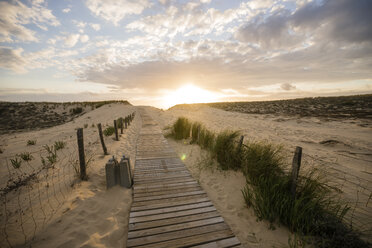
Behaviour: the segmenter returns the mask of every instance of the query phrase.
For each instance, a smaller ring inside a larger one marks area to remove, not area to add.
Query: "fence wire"
[[[61,207],[71,192],[78,181],[79,168],[79,155],[76,134],[69,137],[43,146],[27,146],[27,152],[14,154],[9,154],[0,157],[0,247],[11,247],[30,244],[36,234],[42,230],[55,218],[58,211],[62,211]],[[84,128],[84,148],[87,166],[87,170],[89,173],[89,165],[98,154],[103,154],[98,132],[96,125]],[[110,147],[114,141],[111,135],[104,138],[107,147]],[[112,124],[108,123],[107,126]]]

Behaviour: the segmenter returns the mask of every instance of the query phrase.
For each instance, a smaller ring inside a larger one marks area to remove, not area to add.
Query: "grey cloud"
[[[12,49],[8,48],[0,47],[0,67],[12,70],[18,72],[25,72],[27,71],[23,68],[26,63],[22,56],[23,49]]]
[[[250,42],[258,44],[265,48],[274,49],[278,47],[289,48],[295,44],[299,44],[311,38],[317,43],[321,43],[332,42],[337,43],[341,42],[354,43],[372,42],[372,16],[371,12],[372,6],[372,1],[368,0],[360,0],[356,1],[350,0],[327,0],[322,2],[316,1],[309,2],[297,10],[293,13],[286,10],[279,10],[272,13],[263,13],[250,22],[240,27],[236,32],[235,37],[244,42]]]
[[[292,45],[299,43],[301,39],[298,35],[290,34],[289,30],[290,28],[288,20],[289,15],[289,11],[285,10],[280,10],[275,12],[268,17],[266,17],[262,14],[256,17],[254,20],[243,26],[236,32],[235,37],[239,40],[245,42],[249,42],[259,44],[261,47],[271,49],[281,47],[289,47]]]
[[[280,88],[285,91],[290,91],[296,89],[296,86],[293,85],[289,83],[284,83],[282,84],[281,84]]]
[[[321,4],[314,2],[309,3],[298,10],[290,18],[290,20],[295,26],[316,29],[324,25],[321,35],[333,41],[360,42],[372,42],[372,16],[371,12],[372,8],[372,1],[368,0],[328,0]]]

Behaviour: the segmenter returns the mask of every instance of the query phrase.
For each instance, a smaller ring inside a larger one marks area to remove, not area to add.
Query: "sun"
[[[192,84],[186,84],[176,90],[172,91],[167,91],[164,95],[162,99],[163,99],[163,106],[167,108],[171,107],[178,104],[182,104],[187,103],[185,104],[196,103],[203,103],[216,101],[218,99],[218,95],[217,94],[207,90],[198,87]]]

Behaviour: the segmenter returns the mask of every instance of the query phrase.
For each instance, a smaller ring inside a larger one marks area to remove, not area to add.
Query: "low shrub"
[[[75,115],[79,114],[83,112],[83,108],[81,107],[78,107],[70,109],[70,114],[71,112],[74,116]]]
[[[36,144],[36,140],[28,140],[27,143],[27,145],[35,145]]]
[[[31,161],[33,158],[33,156],[28,152],[24,152],[20,154],[19,155],[19,156],[22,160],[28,162],[26,161]]]
[[[114,134],[115,130],[116,129],[112,126],[111,126],[107,127],[107,128],[103,130],[103,134],[106,136],[110,136]]]
[[[17,169],[21,167],[22,161],[19,157],[15,157],[14,159],[10,159],[10,161],[13,167]]]
[[[66,142],[60,141],[56,141],[54,144],[54,149],[56,150],[60,150],[64,148],[66,144]]]

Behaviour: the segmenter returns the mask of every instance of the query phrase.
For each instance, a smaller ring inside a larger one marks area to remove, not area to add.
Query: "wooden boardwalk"
[[[165,139],[156,123],[141,109],[140,114],[142,118],[142,127],[137,144],[136,159],[134,174],[134,187],[133,202],[130,214],[127,247],[240,247],[240,243],[224,220],[219,214],[200,186],[192,177],[189,172]]]

